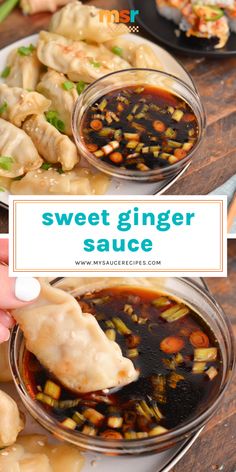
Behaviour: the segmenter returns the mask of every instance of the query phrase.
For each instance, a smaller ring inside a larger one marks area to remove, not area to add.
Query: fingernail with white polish
[[[21,278],[16,278],[15,287],[15,294],[16,298],[22,301],[28,302],[33,300],[39,296],[40,292],[40,285],[39,281],[35,278],[29,277],[25,277]]]

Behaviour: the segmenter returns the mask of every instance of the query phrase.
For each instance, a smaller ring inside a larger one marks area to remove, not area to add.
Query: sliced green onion
[[[169,431],[165,428],[161,426],[157,426],[155,427],[149,431],[148,435],[152,437],[155,436],[166,433],[167,432]]]
[[[75,399],[73,400],[63,400],[58,402],[58,404],[57,408],[62,409],[68,409],[73,408],[79,404],[80,403],[80,399]]]
[[[177,110],[179,109],[175,110],[173,114],[172,115],[172,119],[178,122],[181,120],[184,114],[185,113],[181,110]]]
[[[164,319],[168,322],[173,322],[185,316],[189,313],[189,310],[185,305],[181,304],[177,304],[166,310],[160,314],[160,317]]]
[[[51,407],[56,408],[58,405],[58,401],[43,393],[38,393],[35,398],[39,401],[45,404],[46,404]]]
[[[106,330],[105,333],[108,339],[112,341],[115,341],[116,339],[116,333],[114,329],[110,328]]]
[[[0,187],[0,192],[5,192],[6,190],[2,187]]]
[[[215,361],[217,358],[217,348],[213,347],[214,348],[200,348],[194,349],[194,361],[199,362]]]
[[[117,55],[121,57],[122,57],[123,51],[123,49],[122,48],[118,46],[114,46],[113,48],[112,46],[112,52]]]
[[[165,132],[165,136],[171,139],[175,139],[177,134],[177,132],[173,129],[169,127],[170,128],[167,128]]]
[[[119,333],[123,335],[127,335],[131,334],[131,331],[121,319],[117,317],[113,317],[112,320],[115,326]]]
[[[6,0],[5,2],[0,5],[0,23],[3,22],[15,7],[18,4],[19,0]]]
[[[69,91],[74,88],[74,83],[70,81],[64,81],[66,82],[62,83],[62,88],[63,86],[64,90]]]
[[[103,415],[99,412],[96,410],[92,408],[87,408],[84,412],[83,410],[83,415],[87,420],[95,425],[99,425],[100,422],[104,419],[104,415]]]
[[[7,109],[8,108],[8,104],[5,100],[4,102],[0,107],[0,115],[4,113]]]
[[[61,387],[55,383],[50,380],[47,380],[45,385],[44,388],[44,393],[49,396],[56,400],[57,400],[60,398],[61,392]]]
[[[193,363],[192,372],[195,374],[202,374],[204,371],[206,367],[206,362],[195,362]]]
[[[104,111],[108,103],[106,99],[103,99],[101,103],[100,103],[98,107],[100,111]]]
[[[83,92],[86,87],[86,83],[85,82],[81,80],[81,81],[78,82],[76,86],[77,91],[79,95]]]
[[[41,166],[41,169],[46,170],[50,170],[48,169],[52,168],[52,164],[44,162]]]
[[[82,414],[77,411],[77,413],[76,411],[72,417],[73,421],[74,421],[78,424],[76,425],[81,425],[85,422],[85,418]]]
[[[96,68],[100,68],[101,67],[101,63],[93,60],[92,59],[89,61],[92,66]]]
[[[77,427],[77,423],[71,418],[67,418],[61,422],[61,425],[69,429],[71,429],[73,430]]]
[[[86,435],[93,436],[97,435],[96,434],[96,430],[93,426],[87,425],[85,425],[82,430],[82,433]]]
[[[64,132],[65,128],[65,123],[61,120],[59,119],[58,112],[54,111],[49,111],[45,113],[45,114],[47,121],[59,131],[62,132]]]
[[[129,359],[135,358],[139,356],[139,353],[137,348],[131,348],[133,349],[129,349],[127,352],[127,357],[131,358]]]
[[[23,46],[19,48],[18,49],[18,53],[23,56],[28,56],[32,54],[36,49],[34,45],[30,44],[31,45],[27,47]]]
[[[6,66],[4,70],[3,70],[1,74],[1,78],[6,78],[10,75],[11,69],[11,67],[7,66]]]
[[[0,168],[4,170],[10,171],[13,163],[14,163],[14,159],[12,157],[8,156],[0,156]]]

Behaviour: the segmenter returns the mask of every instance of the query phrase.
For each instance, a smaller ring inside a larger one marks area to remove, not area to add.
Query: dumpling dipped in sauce
[[[27,349],[34,354],[43,365],[66,387],[75,392],[84,393],[124,386],[138,379],[138,373],[130,359],[123,357],[121,349],[117,343],[110,340],[102,330],[94,316],[90,314],[83,313],[78,303],[72,295],[54,287],[44,280],[41,280],[41,294],[35,303],[13,311],[13,315],[24,333]]]

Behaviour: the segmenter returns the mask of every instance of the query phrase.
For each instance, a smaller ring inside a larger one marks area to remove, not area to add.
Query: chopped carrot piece
[[[182,119],[182,121],[187,122],[191,122],[195,121],[195,115],[190,113],[185,113]]]
[[[117,109],[120,113],[121,112],[124,110],[124,107],[122,103],[118,103]]]
[[[98,131],[102,129],[103,125],[101,121],[97,119],[95,119],[91,121],[90,126],[93,130]]]
[[[100,434],[100,436],[106,439],[123,439],[123,437],[119,432],[112,430],[106,430]]]
[[[171,354],[176,353],[183,349],[184,345],[184,342],[182,338],[173,336],[171,336],[162,340],[160,344],[160,349],[164,352],[168,354]]]
[[[87,144],[87,148],[90,152],[94,152],[97,151],[98,147],[98,145],[96,144],[94,144],[90,143],[92,144]]]
[[[182,158],[186,157],[187,153],[185,150],[181,149],[176,149],[174,152],[175,157],[179,158],[177,159],[179,160],[184,159]]]
[[[196,331],[192,332],[189,338],[191,344],[196,348],[207,348],[209,345],[209,339],[207,335],[203,332],[199,330],[200,331]]]
[[[123,161],[123,157],[121,153],[119,152],[113,152],[109,157],[109,158],[113,163],[118,164],[122,162]]]
[[[166,126],[162,121],[156,120],[153,123],[153,129],[154,127],[155,131],[160,132],[160,133],[165,131],[166,130]]]

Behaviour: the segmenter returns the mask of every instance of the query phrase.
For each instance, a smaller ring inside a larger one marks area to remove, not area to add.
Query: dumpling
[[[128,384],[137,379],[138,375],[132,362],[123,356],[120,348],[117,343],[109,340],[92,314],[83,314],[78,303],[70,294],[51,286],[45,280],[41,280],[41,293],[39,298],[35,303],[13,311],[13,315],[24,333],[27,349],[34,354],[45,367],[56,376],[63,385],[76,392],[85,393]]]
[[[61,444],[57,445],[53,444],[49,444],[45,436],[37,435],[27,436],[23,436],[19,437],[17,443],[24,447],[26,453],[41,453],[46,454],[49,460],[53,472],[80,472],[81,468],[82,468],[84,463],[84,459],[80,452],[78,448],[74,447],[75,446]]]
[[[111,40],[104,44],[112,51],[114,47],[118,47],[120,51],[121,57],[127,61],[135,68],[148,68],[152,69],[163,70],[163,66],[159,60],[157,55],[153,49],[150,45],[145,43],[143,44],[138,44],[134,42],[130,41],[123,37],[119,37]]]
[[[10,186],[10,193],[17,195],[101,195],[105,194],[109,183],[109,177],[102,173],[92,173],[89,169],[76,167],[74,170],[60,175],[55,169],[51,168],[47,170],[41,169],[29,172],[20,180],[13,181]]]
[[[21,127],[22,124],[27,117],[33,114],[43,113],[49,110],[51,103],[49,100],[42,95],[36,92],[30,92],[18,87],[9,87],[5,84],[0,84],[0,111],[1,109],[0,116],[6,120],[19,127]]]
[[[54,12],[61,6],[63,6],[68,3],[72,1],[73,0],[21,0],[20,2],[20,6],[22,9],[24,14],[26,15],[30,14],[35,14],[41,12],[47,11]]]
[[[78,95],[75,85],[72,89],[66,90],[63,86],[67,79],[64,75],[53,70],[49,70],[42,78],[40,82],[37,87],[37,91],[41,93],[45,96],[51,101],[51,105],[50,109],[58,112],[59,118],[64,122],[65,126],[65,134],[72,135],[71,121],[73,109],[75,105]]]
[[[113,71],[130,68],[130,64],[116,54],[114,54],[101,44],[99,45],[94,45],[88,44],[82,41],[75,41],[56,34],[43,31],[40,31],[37,49],[38,58],[43,64],[59,72],[66,74],[70,80],[75,81],[84,80],[87,84]]]
[[[48,123],[44,115],[33,115],[24,122],[23,130],[29,135],[33,142],[39,153],[47,162],[54,163],[61,163],[63,171],[67,171],[73,169],[76,164],[78,163],[79,159],[76,146],[68,137],[62,134],[52,125]]]
[[[0,344],[0,382],[8,382],[12,380],[12,376],[10,368],[8,356],[9,342],[5,342]]]
[[[7,394],[0,389],[0,448],[12,445],[16,440],[19,433],[24,427],[24,423],[20,415],[16,402]]]
[[[107,21],[102,19],[100,15],[101,10],[93,6],[84,5],[78,1],[74,1],[53,15],[49,28],[50,31],[74,40],[85,40],[93,42],[101,43],[120,35],[129,33],[129,30],[127,26],[123,24],[110,23]]]
[[[40,435],[28,435],[19,437],[14,446],[8,448],[0,451],[0,472],[66,472],[79,472],[83,466],[84,462],[84,458],[76,447],[68,445],[63,445],[49,444],[46,436]]]
[[[26,133],[12,124],[0,118],[0,176],[14,178],[24,174],[25,173],[32,170],[37,169],[42,165],[42,160],[37,151],[37,150],[32,141]]]
[[[30,55],[23,55],[19,54],[18,49],[14,49],[16,50],[12,50],[8,57],[7,62],[7,67],[9,67],[10,72],[8,76],[5,80],[6,84],[11,87],[19,87],[25,89],[31,90],[35,90],[37,84],[39,80],[42,66],[37,57],[36,50],[32,51]]]

